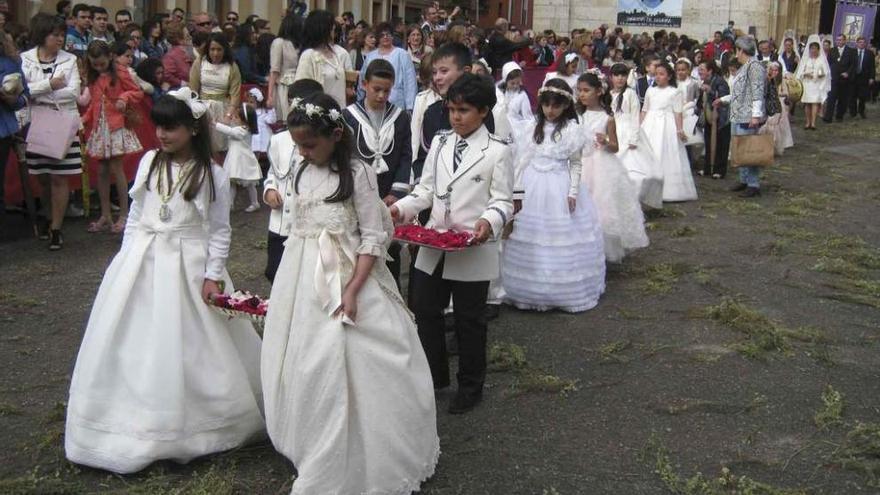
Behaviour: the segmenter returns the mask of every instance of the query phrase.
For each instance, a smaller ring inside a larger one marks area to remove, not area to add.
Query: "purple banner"
[[[870,44],[873,33],[874,21],[877,9],[877,5],[868,5],[842,1],[837,3],[833,27],[833,34],[835,38],[841,34],[846,35],[847,41],[853,45],[857,37],[864,36]]]

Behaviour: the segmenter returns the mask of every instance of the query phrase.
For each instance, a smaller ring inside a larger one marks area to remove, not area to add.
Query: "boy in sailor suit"
[[[464,74],[448,89],[447,100],[452,131],[441,131],[433,138],[420,181],[411,194],[390,207],[391,215],[399,223],[412,222],[421,211],[431,208],[429,227],[439,230],[452,230],[473,232],[475,246],[456,252],[445,253],[438,250],[423,248],[419,250],[410,285],[410,307],[415,315],[419,333],[431,370],[436,390],[450,385],[443,313],[452,295],[459,355],[458,390],[449,407],[449,413],[460,414],[472,410],[481,400],[486,367],[486,321],[484,315],[489,281],[499,276],[499,251],[494,242],[500,238],[504,226],[513,213],[512,190],[514,181],[507,142],[490,134],[483,123],[496,101],[494,88],[490,82],[476,75]]]
[[[294,171],[302,160],[288,130],[271,136],[267,154],[270,165],[264,181],[263,201],[271,208],[267,242],[267,265],[264,273],[269,281],[273,283],[284,249],[284,244],[289,234],[293,217],[289,205],[285,205],[285,201],[291,198]],[[289,85],[288,94],[290,99],[303,98],[323,91],[322,86],[314,80],[304,79]]]
[[[412,154],[410,120],[409,113],[387,101],[396,78],[394,69],[390,62],[378,57],[370,63],[366,70],[362,84],[365,94],[364,100],[348,106],[343,112],[343,117],[353,136],[353,155],[372,166],[377,175],[378,188],[379,194],[386,206],[390,206],[409,193]],[[392,259],[387,266],[399,285],[401,244],[395,242],[387,249]]]

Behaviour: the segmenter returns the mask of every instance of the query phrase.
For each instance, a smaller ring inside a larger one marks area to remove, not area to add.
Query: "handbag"
[[[775,147],[773,135],[768,133],[763,134],[745,135],[734,135],[731,144],[731,158],[730,163],[733,168],[744,166],[752,166],[769,167],[774,165],[774,153]]]
[[[62,159],[66,156],[71,145],[76,137],[80,127],[80,118],[78,114],[63,111],[59,109],[44,105],[35,105],[30,108],[31,123],[26,140],[27,152],[58,160]]]

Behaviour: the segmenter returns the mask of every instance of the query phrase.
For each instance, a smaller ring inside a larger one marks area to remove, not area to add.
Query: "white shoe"
[[[83,209],[75,205],[76,204],[69,203],[67,209],[65,213],[65,217],[70,218],[79,218],[84,216],[84,212]]]
[[[255,212],[260,210],[260,206],[257,204],[252,204],[250,205],[244,209],[244,212],[249,213]]]

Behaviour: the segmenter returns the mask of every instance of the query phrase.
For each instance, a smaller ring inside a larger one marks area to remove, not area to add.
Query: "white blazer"
[[[272,232],[285,237],[289,236],[291,229],[293,217],[292,202],[294,171],[302,160],[289,132],[285,131],[271,136],[267,154],[270,165],[264,183],[264,203],[266,193],[271,190],[277,191],[283,202],[281,208],[271,210],[268,229]]]
[[[488,221],[493,231],[494,241],[457,252],[446,253],[442,277],[447,280],[468,281],[491,281],[499,276],[499,250],[497,245],[504,226],[512,216],[513,210],[512,192],[514,179],[512,171],[510,149],[504,141],[488,132],[484,125],[466,139],[468,147],[457,170],[453,172],[453,157],[455,145],[459,137],[451,131],[441,131],[433,138],[420,181],[412,193],[395,204],[405,222],[411,222],[423,209],[432,208],[428,228],[472,232],[479,218]],[[443,252],[435,249],[421,248],[414,267],[431,275],[443,257]]]

